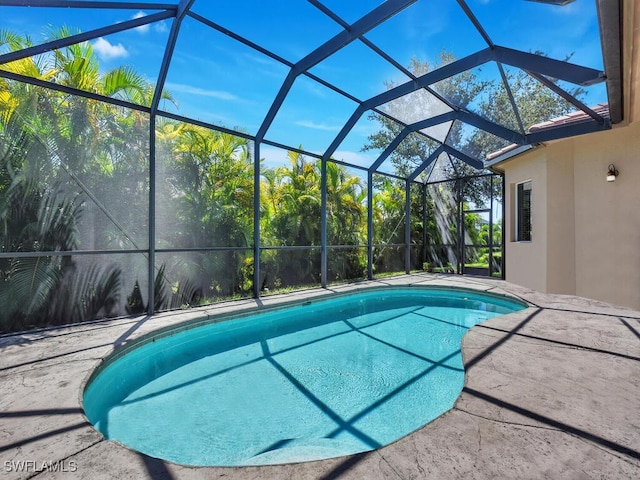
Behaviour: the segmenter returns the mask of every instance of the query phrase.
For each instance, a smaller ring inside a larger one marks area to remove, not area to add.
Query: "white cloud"
[[[335,126],[315,123],[312,121],[303,120],[295,122],[296,125],[304,127],[318,130],[331,131],[339,131],[341,127]]]
[[[332,159],[344,162],[348,164],[367,168],[376,160],[377,155],[366,152],[360,152],[345,150],[338,150],[332,155]],[[261,145],[260,150],[260,156],[263,160],[263,168],[276,168],[289,165],[287,157],[287,150],[275,147],[265,145]],[[351,172],[361,176],[360,170],[355,170]],[[314,160],[309,157],[308,160]]]
[[[369,167],[376,159],[377,155],[369,153],[361,152],[357,152],[345,150],[337,150],[332,156],[333,159],[342,161],[349,164],[365,167]]]
[[[154,26],[154,31],[158,33],[165,33],[169,31],[169,28],[166,21],[160,21],[162,22],[155,23]]]
[[[94,50],[97,54],[100,59],[105,60],[111,60],[111,59],[127,57],[129,54],[125,47],[121,44],[113,45],[107,40],[100,36],[92,45]]]
[[[135,30],[143,34],[147,33],[149,30],[149,24],[147,24],[135,28]],[[137,19],[146,16],[146,15],[143,11],[139,11],[131,18],[133,19]]]
[[[222,100],[239,100],[236,96],[231,93],[225,91],[213,90],[209,90],[182,84],[171,83],[167,83],[165,88],[171,92],[178,92],[197,95],[216,98]]]
[[[275,147],[260,145],[260,156],[263,161],[262,166],[265,168],[277,168],[284,165],[288,165],[288,161],[286,157],[288,151]]]

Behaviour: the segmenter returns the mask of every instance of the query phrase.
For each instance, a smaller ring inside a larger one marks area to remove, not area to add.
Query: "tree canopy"
[[[455,109],[469,110],[492,122],[515,131],[528,130],[531,126],[546,120],[564,115],[576,109],[524,70],[503,69],[505,83],[501,80],[488,80],[482,76],[482,68],[463,72],[432,85],[430,91],[424,89],[402,97],[380,108],[390,116],[381,115],[374,112],[370,115],[381,127],[369,137],[362,150],[384,150],[398,135],[406,124]],[[397,175],[405,177],[423,164],[442,142],[466,154],[483,161],[487,155],[504,147],[508,142],[483,130],[473,128],[457,121],[410,134],[389,156]],[[450,52],[441,51],[438,62],[433,64],[413,58],[407,67],[416,78],[456,60]],[[444,170],[443,176],[450,179],[480,173],[454,156],[449,155],[446,161],[439,162],[439,167]],[[579,99],[584,96],[584,89],[577,87],[567,93]],[[396,86],[390,81],[386,86],[390,89]],[[517,107],[517,111],[513,108],[511,97]],[[404,122],[399,124],[394,118]]]
[[[218,299],[252,295],[253,288],[254,164],[252,143],[244,137],[157,116],[155,123],[154,218],[150,217],[150,119],[147,113],[0,77],[0,218],[3,226],[0,237],[4,257],[0,258],[0,298],[4,307],[0,315],[1,332],[145,312],[148,270],[153,268],[155,309],[176,308],[212,302]],[[261,289],[296,288],[320,283],[321,162],[284,149],[279,167],[260,166]],[[367,187],[361,176],[330,160],[327,164],[327,238],[332,252],[328,259],[329,281],[344,281],[366,276],[367,252]],[[90,43],[85,42],[34,58],[26,58],[4,66],[11,71],[80,90],[148,105],[155,87],[128,66],[106,71],[101,68]],[[398,226],[404,214],[401,196],[393,184],[383,182],[376,188],[373,201],[374,215],[381,223],[376,228],[376,242],[397,241]],[[29,39],[2,30],[0,45],[13,50],[31,45]],[[156,264],[149,265],[149,238],[155,240]],[[51,32],[51,38],[67,37],[69,30]],[[156,227],[152,238],[148,232],[152,224]]]

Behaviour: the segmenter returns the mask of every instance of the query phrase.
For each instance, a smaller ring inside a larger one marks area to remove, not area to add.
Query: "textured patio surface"
[[[110,321],[0,337],[0,478],[128,479],[161,478],[190,479],[414,479],[625,479],[640,478],[640,312],[577,297],[542,294],[501,281],[468,277],[415,274],[359,284],[264,298],[257,303],[267,305],[374,285],[389,284],[452,285],[513,295],[530,303],[530,308],[491,320],[471,329],[462,340],[467,382],[454,408],[429,424],[390,445],[368,453],[322,461],[276,466],[233,468],[192,468],[154,459],[102,438],[84,416],[81,404],[82,389],[92,370],[115,348],[152,330],[200,316],[257,306],[254,299],[171,314]]]

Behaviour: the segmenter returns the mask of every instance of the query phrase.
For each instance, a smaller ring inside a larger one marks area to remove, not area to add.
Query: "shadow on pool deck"
[[[80,401],[83,384],[97,364],[117,346],[152,330],[193,317],[195,312],[162,315],[150,318],[125,319],[0,338],[0,466],[5,478],[164,478],[287,479],[504,478],[636,478],[640,465],[640,312],[575,297],[545,295],[500,281],[422,274],[384,279],[385,284],[432,284],[458,286],[515,295],[533,304],[529,309],[485,322],[468,332],[463,341],[466,375],[465,387],[454,408],[426,426],[388,446],[363,454],[314,462],[274,466],[231,468],[214,467],[198,468],[181,466],[136,453],[114,442],[104,440],[83,416]],[[233,307],[225,306],[203,309],[208,313]],[[261,300],[268,305],[279,301],[278,297]],[[340,291],[364,285],[335,288]]]

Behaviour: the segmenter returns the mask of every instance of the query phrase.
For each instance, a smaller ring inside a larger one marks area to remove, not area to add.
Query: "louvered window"
[[[516,185],[516,206],[517,218],[516,241],[531,241],[532,239],[531,205],[532,183],[531,181],[527,181]]]

